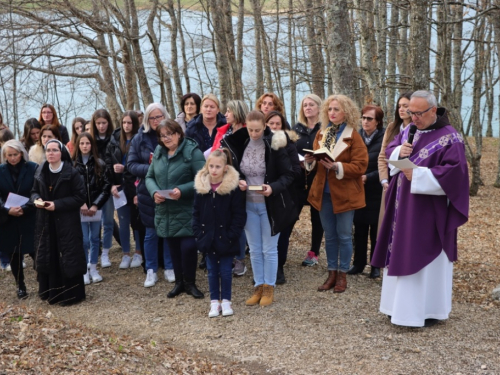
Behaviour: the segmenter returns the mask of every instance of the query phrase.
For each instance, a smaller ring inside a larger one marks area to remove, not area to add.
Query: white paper
[[[419,167],[407,158],[404,159],[398,160],[390,160],[386,159],[387,162],[392,165],[399,169],[414,169]]]
[[[169,194],[174,192],[173,189],[169,189],[167,190],[161,190],[155,191],[159,194],[167,199],[173,199]]]
[[[27,203],[29,202],[29,198],[24,197],[11,192],[9,194],[4,206],[7,210],[13,207],[21,207]]]
[[[299,161],[302,162],[305,160],[304,156],[303,156],[300,154],[298,154]]]
[[[211,152],[212,148],[210,148],[206,150],[203,154],[205,158],[206,159],[207,159]]]
[[[86,216],[81,214],[81,222],[96,222],[101,221],[102,214],[102,210],[97,210],[94,216]]]
[[[115,209],[117,210],[127,204],[127,200],[126,198],[125,193],[122,189],[121,191],[118,191],[119,198],[118,196],[118,198],[113,195],[113,200]]]

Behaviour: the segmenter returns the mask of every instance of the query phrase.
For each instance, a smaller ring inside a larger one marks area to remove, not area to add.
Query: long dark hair
[[[61,135],[60,137],[59,127],[53,124],[49,124],[47,125],[43,125],[41,129],[40,136],[38,142],[39,145],[42,146],[42,136],[45,130],[46,131],[51,131],[55,138],[56,139],[60,141],[61,141]]]
[[[399,101],[403,98],[410,100],[411,96],[413,93],[413,91],[409,91],[404,93],[397,99],[395,113],[394,117],[394,121],[388,126],[386,131],[387,135],[388,143],[392,141],[399,133],[400,131],[400,127],[403,122],[399,114]]]
[[[90,121],[91,124],[90,131],[95,140],[98,137],[99,133],[96,127],[96,120],[99,118],[104,118],[108,123],[108,127],[106,131],[106,137],[110,137],[114,130],[113,122],[109,113],[106,109],[99,109],[94,112]]]
[[[271,118],[276,116],[280,117],[281,123],[281,129],[279,130],[291,130],[287,127],[287,123],[285,118],[282,113],[275,110],[271,110],[273,111],[269,111],[267,115],[265,116],[265,120],[264,120],[266,124]]]
[[[139,128],[140,126],[137,113],[136,111],[126,111],[123,115],[121,120],[123,121],[123,119],[127,116],[131,118],[132,122],[132,136],[133,136],[138,133]],[[127,139],[126,134],[123,127],[123,123],[122,123],[120,125],[121,129],[120,134],[120,148],[122,152],[124,155],[128,153],[130,146],[130,141],[127,146]]]
[[[97,147],[94,139],[90,133],[86,132],[82,132],[76,139],[75,149],[73,157],[73,161],[77,162],[82,154],[79,146],[80,140],[85,137],[90,141],[91,145],[91,154],[94,159],[94,169],[97,176],[100,177],[103,171],[99,162],[99,157]]]
[[[30,134],[32,129],[37,129],[41,130],[42,126],[36,118],[29,118],[25,123],[23,136],[21,140],[27,150],[29,150],[34,144],[34,143],[31,138]]]

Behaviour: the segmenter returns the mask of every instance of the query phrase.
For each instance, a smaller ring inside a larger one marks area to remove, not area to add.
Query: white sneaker
[[[218,300],[213,300],[212,302],[211,300],[210,310],[208,316],[211,318],[219,316],[221,309],[221,305]]]
[[[23,269],[25,269],[26,268],[26,264],[23,260],[22,265],[23,265]]]
[[[147,271],[147,275],[146,279],[144,283],[144,287],[151,287],[155,285],[155,284],[158,280],[157,274],[151,269],[148,269]]]
[[[101,267],[104,268],[111,267],[111,263],[107,254],[102,254],[101,257]]]
[[[131,261],[131,257],[128,255],[124,255],[122,258],[122,260],[119,266],[120,269],[126,269],[130,267]]]
[[[87,272],[84,276],[84,283],[85,285],[89,285],[91,283],[90,279],[90,275],[88,270]]]
[[[11,267],[9,263],[4,269],[6,270],[4,271],[11,272]]]
[[[168,269],[164,271],[164,275],[166,280],[170,283],[174,283],[175,281],[175,274],[173,269]]]
[[[222,312],[222,316],[230,316],[234,314],[234,312],[232,308],[232,304],[230,301],[224,300],[223,301],[221,304]]]
[[[142,262],[142,255],[138,254],[134,254],[132,258],[132,260],[130,264],[130,268],[136,268],[141,266]]]
[[[101,275],[99,274],[97,270],[90,270],[90,276],[92,280],[93,283],[97,283],[102,281],[103,279]]]

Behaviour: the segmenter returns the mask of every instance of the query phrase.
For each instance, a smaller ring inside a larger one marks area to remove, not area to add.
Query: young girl
[[[72,126],[72,133],[70,141],[66,144],[66,146],[72,157],[73,157],[76,147],[75,146],[77,137],[84,131],[85,121],[86,120],[80,117],[77,117],[73,119]]]
[[[228,149],[218,149],[210,154],[205,165],[197,174],[195,178],[195,195],[193,215],[193,229],[197,242],[198,249],[206,254],[211,305],[208,317],[217,317],[221,311],[223,316],[228,316],[233,314],[231,302],[232,264],[233,258],[241,252],[239,242],[246,220],[246,215],[244,194],[239,188],[239,173],[231,165],[231,155]]]
[[[104,162],[98,156],[96,146],[92,136],[89,133],[83,132],[76,138],[76,148],[74,158],[76,170],[81,174],[85,183],[85,188],[86,198],[85,202],[81,207],[81,215],[86,216],[94,216],[97,211],[101,209],[110,197],[111,178]],[[85,284],[90,284],[90,277],[94,283],[102,281],[102,278],[98,272],[96,267],[99,253],[99,243],[100,221],[81,222],[83,236],[84,248],[87,260],[89,259],[88,252],[90,246],[90,272],[85,273],[84,280]]]
[[[106,151],[114,129],[113,123],[110,115],[108,111],[104,109],[98,109],[93,114],[90,123],[90,133],[94,139],[96,147],[96,151],[99,158],[106,161]],[[114,206],[112,198],[110,197],[104,204],[102,211],[103,239],[102,237],[103,247],[101,257],[101,268],[111,267],[111,263],[109,259],[109,251],[112,245],[112,240],[114,233]],[[118,228],[116,228],[116,234],[117,242],[121,244],[119,237]]]
[[[59,130],[56,125],[44,125],[41,129],[40,135],[38,141],[30,148],[29,153],[29,160],[41,165],[46,161],[46,156],[44,148],[46,144],[49,140],[54,139],[61,140]]]

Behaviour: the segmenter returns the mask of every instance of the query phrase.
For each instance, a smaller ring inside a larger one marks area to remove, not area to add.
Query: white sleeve
[[[399,157],[401,146],[397,146],[393,151],[390,156],[388,160],[399,160]],[[395,175],[401,171],[400,169],[388,163],[388,166],[390,170],[390,176],[394,176]]]
[[[411,193],[414,194],[439,195],[446,195],[439,183],[432,173],[430,169],[426,167],[418,167],[413,170],[411,185]]]

